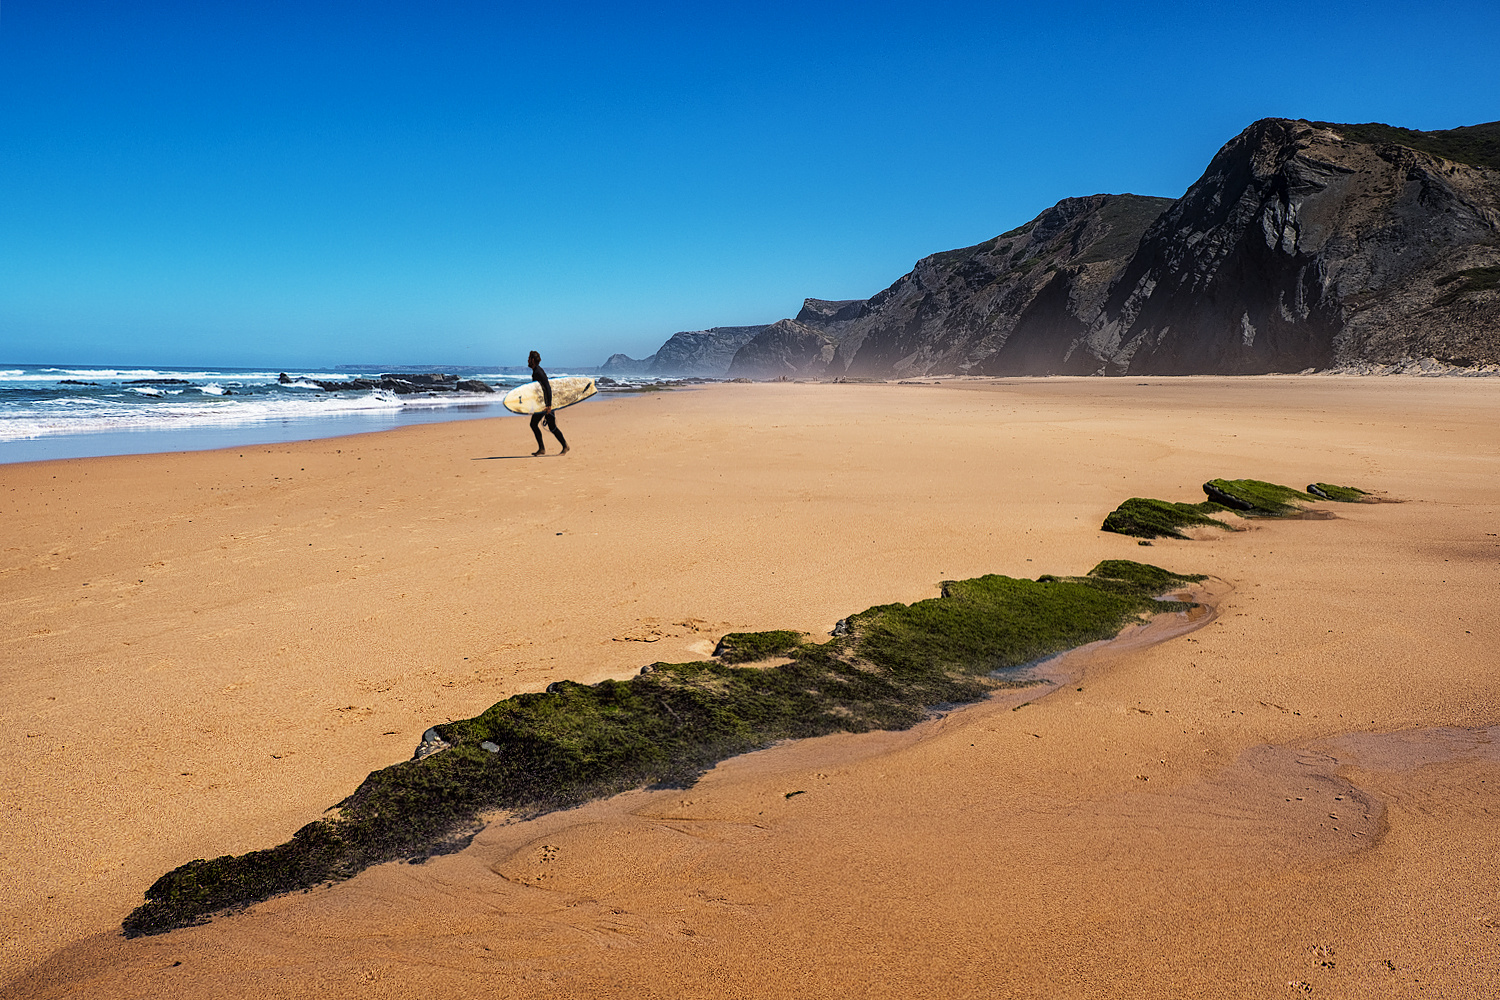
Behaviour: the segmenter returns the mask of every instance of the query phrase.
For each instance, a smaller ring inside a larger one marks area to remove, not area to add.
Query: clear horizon
[[[1487,38],[1500,36],[1500,9],[1489,3],[1453,3],[1419,16],[1396,3],[1219,7],[1182,3],[1034,7],[965,3],[920,16],[896,4],[763,4],[720,11],[673,3],[640,13],[594,3],[552,12],[511,5],[450,4],[421,10],[389,3],[114,4],[85,0],[64,6],[9,2],[0,18],[0,356],[14,363],[144,367],[517,366],[534,347],[555,366],[597,366],[614,352],[646,357],[675,331],[770,322],[796,313],[804,298],[868,298],[932,253],[980,242],[1026,221],[1062,198],[1101,192],[1179,197],[1219,147],[1256,119],[1270,117],[1382,122],[1429,131],[1499,119],[1500,71]]]

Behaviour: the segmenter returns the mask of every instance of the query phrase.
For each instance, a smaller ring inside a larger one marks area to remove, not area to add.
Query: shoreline
[[[238,447],[251,447],[315,441],[394,430],[411,426],[514,416],[496,401],[466,401],[440,408],[409,408],[405,410],[339,413],[316,417],[251,421],[224,426],[204,426],[180,428],[123,429],[104,433],[67,433],[0,442],[0,465],[94,458],[215,451]]]
[[[1323,995],[1398,970],[1463,989],[1460,955],[1483,953],[1482,860],[1500,847],[1478,820],[1500,778],[1486,757],[1448,757],[1424,771],[1364,769],[1389,808],[1381,852],[1305,855],[1327,814],[1291,813],[1274,783],[1231,766],[1256,745],[1303,747],[1341,733],[1492,727],[1500,690],[1495,610],[1500,399],[1487,380],[1287,379],[902,385],[729,384],[576,408],[567,462],[482,462],[530,445],[525,425],[435,424],[337,440],[221,451],[0,466],[11,534],[0,567],[6,658],[2,769],[20,808],[0,817],[6,866],[33,874],[0,899],[0,959],[6,979],[47,960],[49,973],[117,997],[165,987],[161,971],[181,959],[180,997],[219,997],[237,981],[338,997],[366,989],[375,997],[422,989],[465,997],[486,970],[508,970],[517,997],[626,985],[621,996],[750,982],[766,962],[805,970],[802,994],[849,990],[872,977],[887,992],[997,984],[1079,988],[1124,977],[1181,995],[1259,995],[1314,976]],[[932,580],[1069,571],[1107,558],[1136,559],[1233,582],[1216,620],[1186,637],[1128,654],[1082,684],[972,725],[945,718],[919,746],[831,771],[812,760],[720,768],[652,814],[590,828],[583,813],[544,821],[530,840],[501,825],[458,854],[371,870],[331,890],[275,900],[236,918],[126,946],[109,935],[152,878],[186,860],[280,843],[374,769],[406,757],[424,729],[566,676],[584,682],[631,675],[644,659],[688,660],[711,634],[785,627],[813,633],[853,608],[932,597]],[[1212,476],[1351,483],[1408,501],[1340,508],[1338,520],[1270,522],[1196,541],[1157,540],[1150,552],[1097,526],[1127,496],[1189,500]],[[1387,885],[1429,917],[1421,927],[1383,917]],[[1309,947],[1338,949],[1337,973],[1306,963]],[[1239,798],[1191,798],[1222,774]],[[1380,928],[1400,928],[1401,948],[1376,956]]]
[[[108,432],[62,433],[0,441],[0,466],[76,459],[215,451],[238,447],[290,444],[377,433],[430,424],[515,417],[497,400],[480,397],[430,407],[412,406],[397,410],[348,411],[293,418],[279,417],[220,425],[209,424],[177,428],[126,427]],[[1500,376],[1500,372],[1461,369],[1425,370],[1397,365],[1393,371],[1326,370],[1309,374],[1271,373],[1258,375],[1106,376],[920,376],[909,379],[804,379],[779,384],[796,385],[977,388],[1047,383],[1141,382],[1142,378],[1168,382],[1215,381],[1231,382],[1304,380],[1479,381]],[[734,383],[720,380],[670,386],[674,392]],[[642,395],[640,389],[601,392],[600,399]],[[771,380],[751,384],[778,384]]]

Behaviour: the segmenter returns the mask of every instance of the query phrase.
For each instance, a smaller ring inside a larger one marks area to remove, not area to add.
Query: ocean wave
[[[331,417],[395,413],[410,407],[431,408],[429,400],[417,402],[383,391],[369,393],[319,396],[245,397],[203,397],[132,401],[127,397],[48,401],[49,405],[0,413],[0,442],[64,435],[215,427],[323,419]],[[451,405],[477,402],[471,398],[437,401]],[[129,387],[137,391],[154,387]]]
[[[51,367],[26,369],[16,368],[0,370],[0,381],[53,383],[66,379],[93,380],[123,380],[165,378],[175,378],[193,381],[221,381],[225,379],[241,380],[248,383],[276,383],[281,373],[274,371],[216,369],[172,370],[146,369],[100,369]],[[303,371],[298,375],[299,379],[311,377],[332,380],[341,380],[347,378],[346,374],[316,371]]]
[[[208,371],[198,372],[190,372],[177,370],[62,368],[50,368],[34,369],[17,373],[28,378],[49,379],[59,376],[70,377],[114,378],[125,379],[160,378],[209,378],[221,373]]]

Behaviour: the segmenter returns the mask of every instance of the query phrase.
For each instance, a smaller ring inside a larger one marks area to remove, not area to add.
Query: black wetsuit
[[[565,451],[569,446],[557,426],[554,413],[539,411],[531,416],[531,426],[538,445],[538,452],[544,451],[545,447],[541,431],[541,425],[543,421]],[[540,366],[534,365],[531,368],[532,379],[541,385],[545,406],[550,408],[552,404],[552,395],[550,382],[546,374]]]

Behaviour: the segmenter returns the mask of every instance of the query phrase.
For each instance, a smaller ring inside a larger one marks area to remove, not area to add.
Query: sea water
[[[493,385],[497,393],[449,392],[398,395],[384,390],[323,391],[313,380],[344,382],[356,378],[378,378],[378,373],[342,371],[289,371],[288,382],[280,381],[281,372],[238,368],[132,368],[74,365],[0,364],[0,463],[76,457],[195,450],[330,437],[392,428],[409,424],[490,417],[509,414],[500,403],[502,393],[530,378],[494,371],[464,371],[463,376]]]

